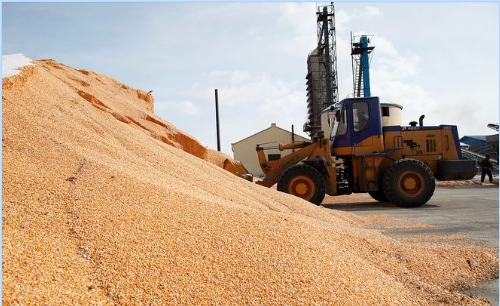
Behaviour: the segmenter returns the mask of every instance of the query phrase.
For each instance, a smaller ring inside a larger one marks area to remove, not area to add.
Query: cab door
[[[373,145],[371,124],[372,118],[370,110],[370,106],[367,100],[359,100],[361,101],[356,101],[351,104],[350,118],[352,118],[350,127],[351,135],[352,145],[356,147],[365,147]]]
[[[371,153],[383,151],[383,143],[380,106],[378,97],[371,97],[367,98],[352,98],[341,101],[336,108],[338,111],[339,123],[334,137],[332,137],[332,153],[337,156],[347,156]]]
[[[377,153],[384,151],[384,147],[382,129],[380,104],[378,97],[368,97],[370,98],[353,99],[350,104],[351,106],[351,138],[353,149],[352,154],[357,155]]]

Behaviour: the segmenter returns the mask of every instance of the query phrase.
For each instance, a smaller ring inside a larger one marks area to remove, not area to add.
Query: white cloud
[[[245,71],[237,70],[227,70],[225,71],[219,70],[215,71],[210,71],[207,75],[207,79],[205,80],[211,84],[216,84],[220,82],[228,83],[232,85],[236,85],[251,80],[251,76],[249,72]]]
[[[304,87],[304,92],[300,91],[301,95],[300,97],[293,93],[297,91],[297,82],[293,81],[289,82],[273,77],[266,73],[262,73],[257,75],[253,75],[247,72],[235,71],[228,71],[224,73],[218,71],[217,76],[224,76],[226,79],[225,85],[218,88],[218,91],[221,98],[220,104],[225,105],[229,107],[243,109],[248,113],[254,114],[256,118],[264,116],[272,111],[272,115],[278,113],[277,110],[290,104],[297,104],[301,102],[305,103],[305,84]],[[215,79],[210,79],[205,83],[213,84],[218,81]],[[210,91],[214,89],[209,88],[205,91]],[[210,78],[214,75],[210,73]]]
[[[363,15],[369,18],[374,18],[383,17],[383,15],[381,11],[378,7],[368,6],[366,6]]]
[[[352,13],[350,11],[340,8],[339,10],[337,5],[336,9],[335,20],[335,22],[337,31],[341,31],[348,30],[350,27],[351,22],[353,18],[354,18]]]
[[[377,35],[369,35],[371,45],[375,46],[373,53],[377,55],[378,56],[379,55],[391,57],[398,56],[398,52],[391,41],[387,40],[385,37]]]
[[[315,39],[316,28],[316,17],[314,13],[316,9],[316,4],[311,2],[291,2],[287,3],[272,4],[265,8],[269,9],[274,18],[267,28],[261,28],[260,31],[268,39],[261,42],[265,44],[265,49],[270,51],[269,56],[273,57],[277,56],[281,57],[302,58],[306,58],[307,54],[315,47],[316,37]],[[311,14],[304,14],[304,11],[311,12]]]
[[[193,116],[199,114],[199,110],[197,106],[193,102],[186,100],[182,101],[155,101],[155,112],[174,113],[178,113]]]
[[[370,6],[366,6],[362,7],[356,7],[349,10],[341,9],[336,10],[336,22],[337,30],[344,31],[346,30],[357,31],[363,30],[362,27],[366,27],[365,21],[375,19],[381,19],[384,17],[382,11],[378,7]],[[359,27],[358,29],[353,29],[353,25]],[[359,22],[362,21],[362,23]]]
[[[418,71],[419,60],[420,60],[418,56],[414,54],[410,54],[407,56],[397,56],[392,58],[388,57],[379,57],[375,62],[375,69],[370,69],[370,73],[374,78],[376,80],[380,79],[381,81],[390,80],[400,80],[408,78],[417,75]]]
[[[204,75],[192,88],[198,88],[199,98],[207,111],[211,114],[214,102],[214,88],[217,88],[218,92],[221,125],[226,141],[226,147],[230,143],[234,143],[270,126],[272,122],[281,127],[290,130],[292,125],[296,126],[295,133],[308,137],[302,131],[302,126],[306,119],[307,114],[305,85],[298,86],[298,81],[288,81],[267,73],[253,74],[249,72],[233,70],[235,71],[215,71]],[[206,137],[212,137],[209,133]]]

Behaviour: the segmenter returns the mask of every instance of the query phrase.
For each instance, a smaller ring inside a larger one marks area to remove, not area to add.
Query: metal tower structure
[[[370,79],[369,70],[370,59],[369,54],[373,51],[374,47],[369,45],[370,41],[367,35],[363,35],[359,37],[359,41],[355,42],[356,37],[351,37],[351,49],[353,76],[354,97],[371,97],[370,83]]]
[[[308,72],[306,77],[308,112],[308,121],[304,125],[304,132],[308,132],[312,138],[316,137],[317,132],[321,131],[321,122],[320,116],[322,111],[329,106],[339,101],[338,96],[337,61],[335,19],[334,2],[329,5],[323,6],[319,6],[316,13],[317,17],[317,47],[308,55],[307,62]]]

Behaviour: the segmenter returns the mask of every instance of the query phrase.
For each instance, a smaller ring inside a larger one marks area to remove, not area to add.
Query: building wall
[[[287,144],[292,142],[292,133],[284,129],[277,127],[275,123],[272,123],[270,127],[244,139],[232,144],[232,148],[234,159],[242,162],[246,169],[256,177],[264,175],[262,170],[259,165],[256,148],[256,144],[261,144],[268,143],[262,147],[275,146],[279,144]],[[264,151],[269,161],[269,154],[281,154],[282,157],[292,152],[292,150],[279,151],[278,149],[270,149]],[[295,134],[294,137],[295,142],[307,141],[310,142],[310,139]]]

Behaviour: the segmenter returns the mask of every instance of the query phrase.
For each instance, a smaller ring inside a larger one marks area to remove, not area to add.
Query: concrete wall
[[[292,134],[291,132],[276,126],[273,122],[270,127],[244,139],[232,144],[232,149],[235,160],[241,161],[248,171],[256,177],[263,175],[263,172],[259,164],[256,149],[257,144],[269,143],[261,146],[272,146],[280,143],[287,144],[292,142]],[[270,154],[281,154],[282,157],[292,152],[292,150],[279,151],[278,149],[265,150],[266,157]],[[294,136],[295,142],[310,141],[310,139],[295,134]]]

